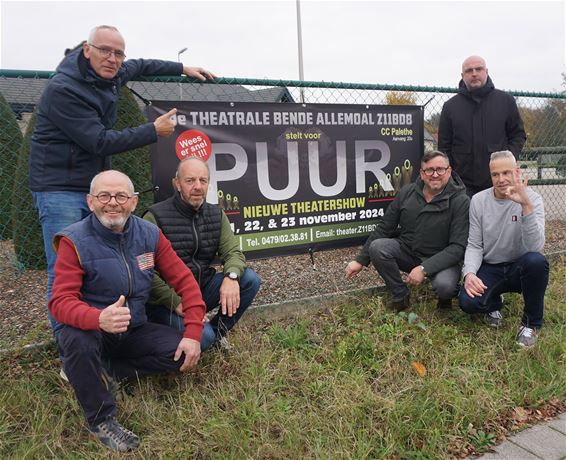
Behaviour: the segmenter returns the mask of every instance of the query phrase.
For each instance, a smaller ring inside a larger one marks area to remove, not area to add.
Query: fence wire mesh
[[[300,103],[341,104],[408,104],[424,106],[425,132],[425,149],[435,149],[442,104],[455,94],[455,89],[420,86],[377,85],[345,83],[284,81],[219,78],[215,82],[198,83],[179,77],[157,77],[130,82],[128,86],[132,91],[124,90],[120,97],[117,130],[143,123],[143,106],[152,100]],[[29,142],[34,122],[33,114],[51,74],[50,72],[0,71],[0,240],[4,262],[0,268],[0,277],[5,270],[45,269],[43,245],[38,217],[28,187],[28,164]],[[544,197],[547,227],[563,226],[566,219],[566,94],[513,92],[523,119],[528,138],[521,157],[520,165],[531,186]],[[113,166],[131,176],[138,191],[151,188],[151,180],[148,147],[114,156]],[[561,238],[551,252],[563,252],[566,248],[566,242]],[[150,204],[146,195],[138,209],[143,210]]]

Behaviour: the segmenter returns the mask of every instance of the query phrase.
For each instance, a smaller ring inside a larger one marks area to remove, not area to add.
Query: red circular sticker
[[[187,130],[180,134],[175,143],[176,150],[176,154],[180,160],[193,156],[201,159],[207,162],[210,157],[212,150],[211,142],[208,136],[203,132],[196,130]]]

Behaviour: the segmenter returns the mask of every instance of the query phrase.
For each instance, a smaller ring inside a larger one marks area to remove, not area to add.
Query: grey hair
[[[175,176],[178,179],[180,177],[180,173],[181,165],[188,161],[194,160],[200,162],[206,166],[207,172],[208,177],[210,178],[210,171],[209,167],[208,162],[203,160],[200,158],[194,156],[190,156],[186,158],[185,158],[179,162],[177,168]]]
[[[516,164],[516,159],[514,155],[511,151],[507,150],[502,150],[504,151],[497,151],[492,153],[490,157],[490,162],[500,159],[512,159],[515,166]]]
[[[116,27],[108,25],[98,25],[100,26],[96,26],[90,31],[88,39],[88,44],[92,44],[96,35],[96,33],[100,30],[112,30],[116,32],[120,33],[118,29]]]
[[[96,186],[96,181],[102,176],[109,173],[116,173],[124,178],[127,182],[127,186],[129,193],[133,196],[135,192],[135,188],[130,178],[125,174],[119,171],[115,170],[107,170],[99,173],[91,180],[89,193],[92,195],[95,190]]]

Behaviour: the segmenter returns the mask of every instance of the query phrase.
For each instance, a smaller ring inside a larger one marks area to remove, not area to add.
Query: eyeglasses
[[[109,58],[113,53],[117,60],[124,60],[126,56],[124,52],[120,50],[114,50],[107,48],[103,47],[99,47],[95,45],[91,44],[88,45],[91,46],[97,49],[101,56],[105,58]]]
[[[134,196],[130,196],[125,193],[118,193],[114,195],[107,192],[102,192],[97,195],[90,195],[98,199],[99,202],[103,204],[109,204],[113,197],[119,205],[124,205]],[[135,196],[138,194],[136,193],[133,195]]]
[[[437,168],[431,168],[421,169],[422,172],[427,176],[432,176],[435,172],[438,176],[442,176],[451,168],[449,167],[439,167]]]

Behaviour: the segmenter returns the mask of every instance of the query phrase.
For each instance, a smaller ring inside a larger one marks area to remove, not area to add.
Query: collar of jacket
[[[174,197],[173,202],[176,209],[184,216],[189,218],[193,218],[194,216],[199,214],[205,205],[206,201],[200,206],[198,210],[195,210],[193,206],[185,202],[181,197],[180,193],[176,190]]]
[[[495,89],[495,87],[489,75],[488,75],[486,83],[483,87],[469,91],[463,80],[460,80],[459,85],[458,93],[463,95],[477,102],[478,102],[485,97]]]

